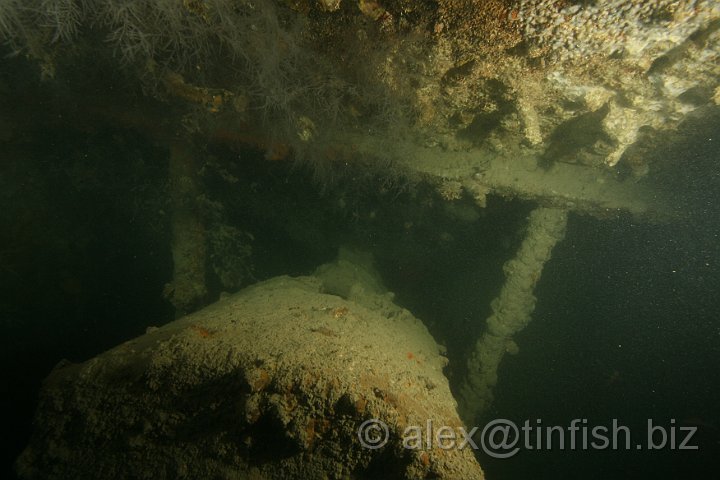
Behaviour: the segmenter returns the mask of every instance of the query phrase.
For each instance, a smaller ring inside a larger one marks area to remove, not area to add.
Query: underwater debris
[[[530,214],[526,235],[515,257],[505,263],[503,269],[505,273],[505,282],[499,295],[492,303],[492,315],[486,320],[487,326],[467,361],[467,369],[465,381],[460,389],[459,409],[461,417],[469,425],[474,425],[478,418],[491,406],[493,399],[493,390],[498,381],[498,367],[505,354],[516,354],[520,349],[511,338],[529,323],[535,304],[534,288],[544,265],[550,258],[553,247],[564,238],[568,212],[558,209],[538,208]]]
[[[425,425],[427,421],[460,429],[461,425],[443,368],[448,362],[422,323],[383,295],[372,294],[372,308],[321,292],[323,282],[313,277],[276,277],[228,297],[214,305],[159,328],[79,365],[58,366],[50,375],[41,394],[36,431],[16,465],[22,478],[84,478],[99,471],[111,472],[109,479],[152,477],[160,479],[222,475],[229,468],[242,477],[317,479],[329,477],[372,476],[378,467],[395,478],[484,479],[471,449],[423,449],[409,456],[402,433],[411,425]],[[385,424],[388,430],[386,449],[363,448],[357,432],[370,418]],[[332,304],[358,313],[362,322],[337,322],[321,310],[306,310],[306,317],[287,315],[298,305]],[[411,352],[423,362],[410,361],[397,352]],[[68,420],[79,429],[68,435]],[[189,328],[193,335],[183,335]]]

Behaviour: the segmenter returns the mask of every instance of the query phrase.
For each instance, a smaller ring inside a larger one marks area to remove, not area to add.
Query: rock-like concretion
[[[22,478],[73,479],[281,478],[314,479],[341,478],[484,478],[471,449],[407,448],[402,444],[407,427],[433,425],[458,429],[462,426],[443,371],[446,360],[422,323],[389,300],[391,294],[363,294],[363,305],[321,292],[324,283],[316,277],[277,277],[226,298],[202,310],[133,339],[82,364],[60,364],[50,375],[43,386],[33,439],[16,464]],[[379,419],[388,426],[388,443],[380,449],[362,448],[357,429],[368,419]]]

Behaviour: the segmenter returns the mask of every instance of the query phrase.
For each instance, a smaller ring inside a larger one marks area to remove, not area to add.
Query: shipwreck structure
[[[319,184],[339,181],[347,171],[368,170],[380,176],[431,183],[445,202],[471,196],[478,208],[487,208],[488,196],[519,197],[534,204],[523,243],[505,267],[506,282],[492,307],[486,330],[471,353],[458,397],[463,420],[471,424],[489,407],[501,357],[517,348],[511,337],[529,322],[536,301],[532,293],[555,244],[563,238],[568,211],[603,218],[625,213],[647,222],[673,221],[688,206],[675,201],[671,188],[656,181],[655,173],[683,167],[656,163],[648,153],[673,137],[684,122],[708,115],[720,105],[720,3],[709,0],[613,0],[602,2],[571,0],[286,0],[50,0],[8,0],[0,5],[0,37],[13,61],[30,61],[40,81],[11,96],[12,78],[1,85],[0,142],[10,142],[30,126],[68,124],[83,132],[108,124],[135,130],[170,152],[169,182],[175,273],[165,292],[180,317],[207,304],[206,269],[212,262],[207,243],[220,234],[205,224],[208,203],[196,178],[206,144],[220,144],[233,149],[261,149],[267,162],[294,162],[311,167]],[[288,426],[293,447],[307,452],[333,430],[321,420],[284,411],[320,408],[322,392],[337,401],[345,385],[300,385],[280,379],[267,394],[272,377],[269,356],[236,387],[248,395],[241,413],[248,422],[268,410]],[[150,353],[141,369],[127,351],[147,352],[156,347],[130,343],[104,355],[114,359],[116,371],[93,372],[91,363],[76,371],[85,389],[111,378],[135,379],[144,369],[157,377],[153,400],[173,375]],[[173,328],[147,335],[148,342],[167,342],[156,348],[187,351],[189,343],[211,344],[221,328],[206,314],[183,321],[183,334],[170,341]],[[401,473],[411,478],[440,464],[434,473],[451,479],[452,459],[419,456],[408,461]],[[348,400],[348,416],[359,415],[391,397],[390,392],[370,389]],[[323,297],[321,311],[299,306],[296,315],[354,315],[355,308]],[[222,367],[217,376],[182,388],[223,388]],[[337,336],[335,329],[316,322],[312,335]],[[23,459],[29,479],[35,475],[31,462],[39,455],[31,450]],[[241,253],[242,232],[221,231],[239,247],[230,250]],[[288,460],[286,471],[303,472],[298,460]],[[359,453],[351,461],[368,468],[370,460]],[[64,382],[70,370],[61,369],[51,377]],[[270,468],[263,472],[273,478],[305,478],[280,475]],[[142,441],[147,432],[135,432],[127,441]],[[312,281],[297,280],[299,288],[309,289]],[[430,349],[425,353],[430,363],[439,361]],[[151,431],[167,427],[145,422]],[[314,398],[298,399],[308,388]],[[427,378],[428,385],[438,385],[439,378]],[[225,448],[218,436],[213,445]],[[178,464],[176,473],[190,467]]]

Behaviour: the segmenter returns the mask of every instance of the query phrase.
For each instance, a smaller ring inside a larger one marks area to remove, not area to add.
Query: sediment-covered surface
[[[146,333],[84,363],[58,365],[44,383],[33,438],[16,464],[22,478],[124,479],[129,478],[283,478],[314,479],[339,478],[484,478],[471,449],[410,449],[403,447],[403,433],[408,426],[432,424],[460,428],[461,424],[443,370],[446,360],[421,322],[391,302],[391,294],[377,294],[356,285],[349,290],[361,303],[321,292],[324,282],[316,277],[277,277],[228,297],[196,313]],[[368,419],[378,419],[388,425],[388,443],[380,449],[362,448],[357,429]]]

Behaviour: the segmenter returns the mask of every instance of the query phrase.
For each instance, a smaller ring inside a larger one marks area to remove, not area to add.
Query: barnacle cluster
[[[616,0],[601,2],[581,2],[565,0],[520,0],[516,2],[489,2],[481,9],[472,9],[469,2],[447,0],[440,2],[441,25],[432,63],[442,77],[439,88],[443,94],[439,101],[428,100],[428,89],[418,89],[422,106],[430,105],[435,116],[424,121],[439,144],[463,149],[444,138],[459,130],[477,143],[487,143],[497,152],[499,144],[506,152],[512,143],[519,141],[537,151],[547,160],[584,164],[593,167],[614,167],[623,159],[629,147],[636,143],[642,130],[658,133],[674,129],[692,111],[711,102],[713,93],[720,83],[720,4],[707,0],[658,1]],[[587,137],[585,144],[559,148],[552,143],[574,135]],[[646,175],[648,167],[635,161],[628,164],[636,175]],[[491,104],[495,105],[494,112],[485,108]]]
[[[560,60],[578,61],[597,56],[617,56],[639,62],[640,68],[647,69],[657,57],[682,44],[697,30],[720,15],[720,6],[712,0],[659,0],[653,1],[611,0],[600,2],[577,2],[545,0],[520,0],[518,17],[523,24],[525,37],[534,43],[538,51],[545,51]]]
[[[646,127],[661,131],[673,128],[695,107],[682,95],[693,89],[712,89],[717,85],[720,72],[716,66],[720,51],[717,21],[720,17],[720,5],[713,1],[680,1],[662,0],[651,2],[620,0],[593,3],[557,2],[546,0],[524,0],[519,3],[519,18],[523,23],[524,36],[531,46],[529,55],[547,62],[545,77],[551,97],[568,102],[580,102],[588,111],[595,111],[601,106],[607,106],[607,113],[601,123],[602,132],[614,142],[614,146],[605,156],[605,163],[612,167],[620,161],[628,147],[637,141],[639,129]]]

